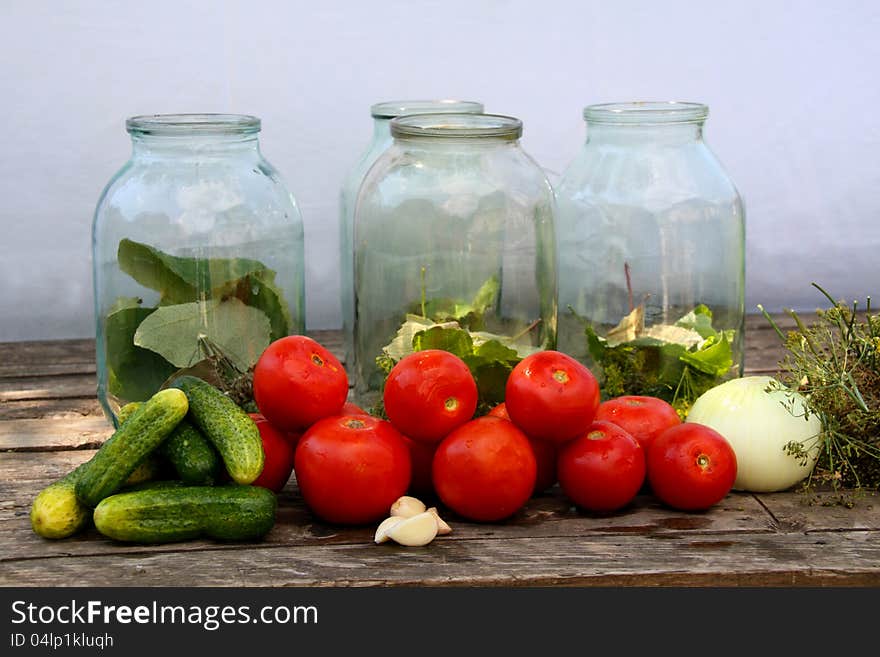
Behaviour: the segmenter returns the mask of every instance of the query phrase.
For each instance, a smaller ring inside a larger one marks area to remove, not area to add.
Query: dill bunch
[[[808,327],[797,313],[791,310],[786,312],[795,320],[796,329],[784,333],[761,305],[757,306],[785,344],[785,355],[780,363],[780,383],[802,393],[806,397],[808,413],[813,413],[821,420],[822,432],[818,444],[819,458],[813,473],[804,483],[807,490],[830,486],[834,491],[880,489],[880,316],[872,314],[870,296],[866,301],[866,311],[859,312],[858,301],[850,305],[836,300],[817,284],[813,284],[831,303],[830,308],[817,310],[815,319]],[[797,456],[799,447],[792,444],[789,452]]]

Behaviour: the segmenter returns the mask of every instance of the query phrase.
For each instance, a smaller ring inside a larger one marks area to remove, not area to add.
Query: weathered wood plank
[[[600,515],[577,511],[556,489],[552,493],[534,498],[512,518],[500,523],[476,523],[464,521],[438,503],[441,512],[454,529],[448,540],[457,540],[602,535],[616,534],[623,535],[687,534],[698,535],[728,534],[737,532],[768,533],[775,531],[770,517],[750,494],[734,494],[705,513],[682,513],[662,507],[650,496],[641,496],[630,506],[614,514]],[[0,561],[30,556],[113,554],[127,552],[174,552],[210,549],[243,549],[239,545],[194,541],[159,546],[125,545],[106,540],[93,530],[79,536],[60,541],[44,541],[31,531],[28,515],[32,500],[48,481],[29,480],[0,483]],[[277,545],[370,544],[375,527],[343,527],[326,524],[314,517],[304,504],[292,479],[279,499],[276,525],[260,545]]]
[[[772,516],[774,526],[781,531],[813,532],[818,531],[880,530],[880,492],[866,491],[854,498],[855,505],[852,509],[838,503],[837,495],[832,492],[811,493],[809,496],[799,492],[779,494],[760,494],[755,497]]]
[[[93,374],[95,370],[95,339],[73,339],[68,340],[30,341],[0,343],[0,378],[47,376],[67,374]],[[306,332],[339,357],[343,348],[341,330],[315,330]]]
[[[0,421],[23,419],[61,418],[72,418],[103,415],[103,411],[96,397],[86,398],[44,399],[34,400],[0,401]]]
[[[796,533],[773,535],[751,534],[623,536],[599,535],[460,540],[438,540],[423,548],[405,548],[389,544],[276,546],[266,545],[246,549],[146,554],[123,554],[8,560],[0,571],[0,586],[390,586],[409,585],[430,586],[535,586],[621,586],[625,585],[732,586],[780,585],[797,586],[839,585],[880,586],[880,543],[876,532],[846,532],[819,536]]]
[[[76,369],[91,367],[94,372],[95,354],[95,339],[70,339],[68,340],[26,341],[0,343],[0,377],[33,375],[35,371],[53,367],[68,368],[67,371],[82,373],[88,369]]]
[[[0,378],[0,402],[45,399],[72,398],[92,398],[96,396],[97,381],[94,373],[89,374],[69,374],[53,376],[35,376]]]
[[[8,420],[0,422],[0,451],[49,451],[63,449],[75,449],[96,448],[113,433],[112,425],[102,416],[90,416],[58,419],[30,419]]]

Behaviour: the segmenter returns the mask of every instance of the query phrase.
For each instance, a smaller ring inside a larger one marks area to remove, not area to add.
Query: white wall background
[[[282,173],[300,203],[306,227],[308,328],[338,327],[337,188],[370,137],[369,104],[396,98],[456,97],[483,101],[488,111],[516,115],[525,121],[523,145],[545,168],[560,172],[581,146],[585,131],[580,112],[585,104],[618,100],[695,100],[711,106],[706,138],[742,192],[747,206],[747,307],[812,309],[823,302],[809,282],[816,280],[843,298],[880,297],[880,3],[870,0],[788,2],[756,0],[720,3],[673,1],[386,0],[375,2],[153,0],[149,2],[0,0],[0,131],[0,340],[93,336],[90,248],[91,216],[101,188],[130,153],[123,119],[133,114],[175,112],[237,112],[261,116],[263,153]]]

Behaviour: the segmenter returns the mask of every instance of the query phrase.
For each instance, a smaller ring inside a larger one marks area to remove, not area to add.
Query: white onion
[[[737,475],[733,489],[754,492],[772,492],[788,489],[808,476],[814,467],[819,453],[817,437],[821,430],[821,422],[813,413],[805,420],[805,398],[797,392],[785,390],[765,391],[774,379],[768,376],[750,376],[728,381],[707,391],[696,400],[688,414],[687,421],[707,425],[725,437],[733,448],[737,459]],[[806,464],[785,451],[785,445],[792,441],[801,443],[810,452]]]

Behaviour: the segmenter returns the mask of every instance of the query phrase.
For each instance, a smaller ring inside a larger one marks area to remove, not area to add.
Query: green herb
[[[823,430],[819,440],[820,456],[812,475],[803,485],[807,491],[829,486],[837,492],[880,488],[880,316],[872,315],[870,296],[864,313],[860,313],[856,301],[851,306],[836,300],[819,286],[812,283],[831,303],[830,308],[817,310],[815,321],[809,326],[792,310],[786,311],[794,319],[796,328],[784,333],[762,306],[758,307],[783,341],[786,351],[781,363],[780,385],[797,389],[806,397],[808,412],[816,414],[821,421]],[[788,445],[789,452],[797,456],[802,448],[797,445]],[[851,496],[843,495],[838,500],[847,505],[852,504]]]
[[[582,318],[588,351],[598,370],[603,397],[608,398],[624,395],[646,395],[659,397],[671,403],[684,420],[693,403],[702,393],[718,384],[728,377],[734,364],[732,346],[735,330],[717,331],[712,325],[712,312],[707,306],[700,304],[672,324],[656,324],[646,329],[644,322],[644,306],[640,304],[604,336],[600,336],[590,322]],[[569,307],[570,312],[577,316],[573,308]]]

